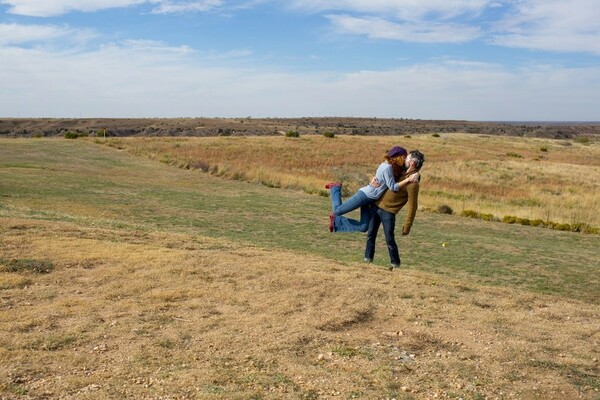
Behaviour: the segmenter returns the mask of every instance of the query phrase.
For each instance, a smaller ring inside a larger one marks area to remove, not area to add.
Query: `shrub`
[[[209,170],[209,164],[201,160],[196,160],[194,161],[190,161],[189,164],[188,163],[190,169],[197,169],[203,172],[208,172]]]
[[[563,231],[571,231],[571,225],[566,223],[558,223],[554,225],[554,229],[556,230]]]
[[[586,136],[579,136],[575,138],[574,141],[581,144],[586,144],[586,145],[590,143],[590,138]]]
[[[335,138],[335,133],[332,131],[326,130],[328,131],[323,132],[323,136],[327,138]]]
[[[492,221],[496,220],[496,219],[493,214],[481,213],[477,216],[481,219],[487,221]]]
[[[533,226],[537,227],[538,226],[544,226],[544,222],[540,219],[530,220],[530,225]]]
[[[81,136],[80,134],[73,132],[67,131],[64,136],[66,139],[76,139]]]
[[[461,214],[463,216],[467,217],[476,218],[478,217],[478,213],[476,211],[470,210],[463,210]]]
[[[504,215],[503,222],[505,223],[512,224],[516,223],[517,217],[513,216],[507,216],[509,215],[505,216]]]
[[[296,130],[288,130],[285,134],[286,137],[299,138],[300,136],[299,132]]]
[[[548,150],[549,149],[545,146],[544,146],[540,148],[540,151],[543,152],[547,152]]]
[[[453,210],[450,206],[443,204],[445,205],[440,205],[437,210],[438,213],[443,214],[447,214],[451,215],[453,214]]]
[[[437,133],[435,133],[431,135],[433,136],[431,137],[436,137],[436,138],[441,136]]]

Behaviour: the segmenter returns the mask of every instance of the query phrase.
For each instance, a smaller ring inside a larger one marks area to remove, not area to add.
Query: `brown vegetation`
[[[0,224],[4,259],[37,259],[52,263],[55,269],[43,275],[25,271],[0,273],[0,394],[1,398],[120,399],[228,399],[431,398],[547,399],[596,398],[598,394],[598,307],[589,303],[501,288],[490,288],[414,270],[395,274],[358,264],[339,264],[316,256],[254,247],[196,235],[95,228],[60,222],[2,218]]]
[[[328,194],[323,188],[324,182],[338,180],[343,182],[346,196],[367,183],[386,150],[397,143],[411,149],[419,148],[426,156],[420,199],[420,207],[436,210],[442,205],[447,205],[457,212],[471,210],[492,215],[501,220],[507,215],[525,219],[574,225],[581,224],[600,228],[600,214],[596,205],[600,203],[600,192],[597,184],[600,180],[600,147],[598,143],[586,144],[560,140],[506,137],[485,137],[462,134],[448,134],[438,138],[427,135],[415,135],[411,138],[383,137],[339,137],[332,139],[312,136],[298,139],[288,138],[180,138],[167,140],[163,138],[125,138],[108,140],[106,144],[183,168],[196,169],[226,178],[260,183],[273,187],[299,188],[309,193]],[[540,153],[539,146],[543,146],[548,150]]]
[[[327,132],[336,135],[403,135],[424,134],[463,133],[510,136],[556,138],[595,137],[600,135],[600,123],[593,123],[479,122],[452,120],[436,120],[365,118],[343,118],[339,117],[321,118],[247,118],[173,118],[119,119],[109,118],[87,119],[58,119],[46,118],[30,119],[8,118],[0,119],[0,137],[22,137],[63,136],[67,133],[96,136],[249,136],[282,135],[289,131],[297,131],[300,135],[313,134],[321,135]]]

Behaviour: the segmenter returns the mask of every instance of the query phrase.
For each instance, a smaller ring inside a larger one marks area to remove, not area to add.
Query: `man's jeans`
[[[400,265],[400,259],[398,247],[395,240],[395,229],[396,215],[388,212],[374,205],[371,208],[371,216],[367,235],[367,239],[365,253],[365,258],[372,260],[374,257],[376,239],[379,227],[382,223],[391,263],[391,264]]]
[[[330,189],[330,193],[332,204],[332,209],[335,215],[334,228],[335,226],[335,232],[366,232],[368,228],[370,217],[371,219],[371,205],[374,200],[369,198],[365,193],[359,190],[352,196],[343,203],[341,197],[341,187],[335,186]],[[360,207],[360,221],[340,216]]]

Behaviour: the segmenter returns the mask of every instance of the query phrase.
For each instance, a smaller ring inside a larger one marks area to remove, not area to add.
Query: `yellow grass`
[[[363,398],[368,399],[403,398],[482,398],[591,399],[597,396],[598,338],[598,307],[587,303],[506,289],[485,287],[412,270],[393,275],[358,264],[341,264],[315,256],[260,248],[194,235],[98,229],[67,223],[15,218],[0,219],[3,257],[51,260],[55,269],[49,274],[0,273],[2,296],[0,311],[0,392],[3,398],[134,399]]]
[[[347,195],[366,183],[388,148],[398,144],[410,149],[419,148],[426,156],[420,199],[420,207],[435,210],[441,205],[448,205],[458,212],[469,210],[493,214],[500,218],[509,215],[523,218],[566,223],[584,223],[596,227],[600,226],[600,212],[597,206],[600,202],[600,143],[582,144],[573,141],[508,137],[489,137],[461,134],[451,134],[436,138],[429,135],[416,135],[412,137],[371,137],[341,136],[331,139],[315,136],[305,136],[300,139],[273,137],[183,138],[142,138],[110,139],[107,144],[185,168],[200,168],[223,177],[261,183],[270,186],[298,188],[310,193],[323,192],[324,183],[331,180],[340,180],[345,183]]]

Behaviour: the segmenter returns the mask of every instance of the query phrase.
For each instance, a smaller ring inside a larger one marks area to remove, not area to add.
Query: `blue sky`
[[[338,116],[487,120],[599,121],[600,110],[600,0],[235,0],[0,0],[0,117],[271,117]]]

